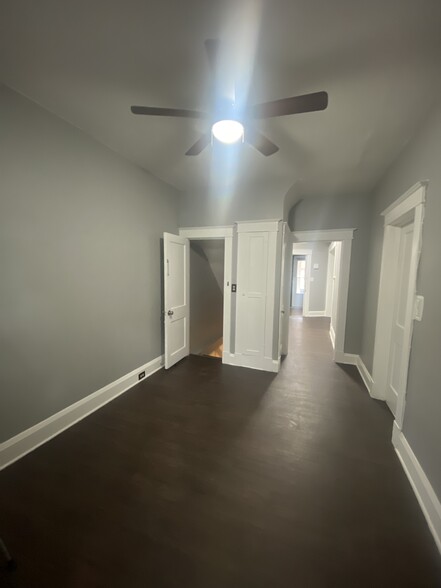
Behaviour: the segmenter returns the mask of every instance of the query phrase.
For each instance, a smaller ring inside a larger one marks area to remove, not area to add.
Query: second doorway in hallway
[[[225,251],[223,239],[213,239],[209,240],[198,240],[190,241],[190,354],[204,355],[218,358],[222,358],[223,344],[223,315],[224,293],[224,265]]]

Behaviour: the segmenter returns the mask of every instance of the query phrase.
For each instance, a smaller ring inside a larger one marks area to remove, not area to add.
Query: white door
[[[404,394],[406,383],[404,380],[404,373],[406,373],[404,362],[408,360],[403,356],[406,314],[407,305],[409,293],[409,279],[412,249],[413,231],[413,223],[412,223],[400,229],[400,236],[398,260],[394,291],[395,291],[392,324],[390,354],[386,393],[386,401],[392,413],[396,416],[397,402],[399,397]]]
[[[335,348],[335,341],[337,325],[338,313],[338,306],[339,286],[340,272],[341,250],[341,242],[336,242],[334,249],[334,258],[332,282],[331,316],[330,327],[330,332],[332,343]]]
[[[286,223],[284,223],[283,228],[282,258],[281,277],[280,308],[279,339],[279,355],[288,355],[289,326],[290,306],[291,285],[292,277],[292,244],[291,233]]]
[[[266,311],[268,248],[268,232],[238,233],[238,259],[237,274],[238,278],[237,295],[236,352],[243,355],[256,357],[256,368],[260,357],[264,357]]]
[[[164,319],[165,341],[165,368],[168,369],[189,354],[189,239],[164,232]]]
[[[334,274],[335,252],[335,244],[330,246],[328,254],[327,278],[326,291],[326,301],[325,316],[331,317],[332,309],[333,292],[334,282]]]

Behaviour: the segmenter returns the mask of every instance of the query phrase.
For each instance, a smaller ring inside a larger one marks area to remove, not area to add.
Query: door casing
[[[414,224],[413,221],[404,227],[394,227],[394,231],[397,231],[398,251],[398,257],[394,266],[394,302],[391,319],[392,323],[390,345],[388,372],[386,386],[386,402],[393,415],[396,416],[398,400],[403,391],[399,388],[403,385],[402,376],[402,366],[406,360],[405,351],[402,344],[402,339],[405,334],[406,304],[406,299],[410,295],[408,282],[409,278],[409,267],[411,260],[411,249]]]
[[[209,240],[213,239],[217,240],[221,239],[224,240],[224,279],[223,302],[223,353],[222,362],[226,363],[225,358],[229,357],[231,345],[231,307],[232,301],[231,294],[233,263],[233,234],[234,230],[232,226],[215,226],[211,227],[180,228],[179,235],[190,240]]]
[[[292,254],[293,258],[296,256],[304,256],[306,261],[305,278],[305,289],[303,297],[302,314],[305,317],[309,315],[309,308],[311,271],[312,257],[312,249],[308,248],[309,243],[293,243],[292,248]]]
[[[306,256],[298,255],[300,254],[296,253],[292,256],[292,277],[291,284],[292,288],[291,297],[291,308],[299,309],[301,308],[303,313],[304,299],[306,288]],[[299,294],[295,291],[297,287],[297,279],[298,261],[305,260],[305,288],[303,293]],[[301,299],[301,304],[299,305],[298,303]]]
[[[280,311],[279,334],[279,355],[287,355],[289,344],[289,324],[291,295],[292,273],[292,236],[287,223],[283,223],[282,230],[282,251],[281,258],[282,264],[281,268],[280,289]]]
[[[294,243],[306,243],[318,241],[341,241],[341,252],[340,269],[338,281],[338,304],[334,346],[334,361],[346,363],[346,356],[344,348],[345,342],[347,309],[349,286],[352,244],[355,229],[328,229],[324,230],[316,230],[294,231],[293,236]]]
[[[384,218],[384,233],[377,314],[374,350],[372,396],[379,399],[386,400],[387,396],[387,387],[390,356],[393,312],[395,300],[396,269],[401,235],[400,228],[412,222],[414,226],[412,240],[412,247],[408,283],[408,294],[405,313],[401,372],[395,419],[398,426],[401,430],[403,424],[408,373],[413,326],[417,279],[417,274],[422,244],[422,232],[426,186],[426,182],[419,182],[389,206],[382,214]]]

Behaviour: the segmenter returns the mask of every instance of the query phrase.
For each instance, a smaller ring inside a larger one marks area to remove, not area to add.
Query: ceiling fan
[[[200,119],[206,119],[210,126],[209,130],[195,142],[185,154],[189,156],[199,155],[211,142],[213,136],[223,143],[231,144],[242,140],[248,143],[265,156],[269,156],[280,150],[273,142],[257,131],[253,123],[254,120],[276,117],[323,110],[327,108],[328,102],[328,94],[322,91],[303,95],[297,96],[240,108],[237,104],[229,102],[211,114],[193,110],[140,106],[131,106],[131,113],[138,115],[177,117]],[[216,39],[206,39],[205,46],[209,63],[213,72],[215,71],[220,42]]]

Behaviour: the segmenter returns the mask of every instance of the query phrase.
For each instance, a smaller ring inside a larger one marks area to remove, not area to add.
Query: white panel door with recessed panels
[[[279,349],[280,279],[282,246],[280,221],[237,222],[237,276],[235,342],[234,358],[230,357],[230,364],[277,372],[280,364]]]
[[[189,239],[168,233],[164,233],[164,320],[165,342],[165,369],[169,368],[185,357],[189,355],[189,313],[190,309],[189,292]]]

